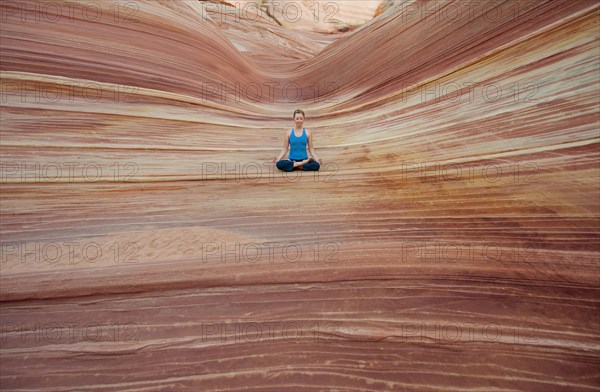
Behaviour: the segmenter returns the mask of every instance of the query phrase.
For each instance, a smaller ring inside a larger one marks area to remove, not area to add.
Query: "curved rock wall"
[[[1,226],[2,389],[13,390],[96,390],[100,391],[231,390],[244,386],[251,390],[598,390],[599,292],[598,4],[594,1],[499,1],[483,4],[460,1],[365,2],[355,8],[343,3],[333,28],[321,20],[277,24],[265,11],[225,2],[138,0],[131,2],[10,1],[1,3]],[[296,108],[302,108],[323,166],[318,173],[276,171],[272,166]],[[333,34],[343,24],[353,25],[349,31]]]

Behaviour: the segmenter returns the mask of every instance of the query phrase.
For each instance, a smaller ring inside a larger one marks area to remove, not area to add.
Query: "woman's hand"
[[[272,163],[276,163],[280,160],[279,157],[274,157],[273,161],[272,162]]]

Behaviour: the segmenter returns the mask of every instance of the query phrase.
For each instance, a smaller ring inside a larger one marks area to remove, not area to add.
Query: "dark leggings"
[[[276,167],[280,170],[288,172],[291,172],[293,169],[293,161],[303,161],[301,160],[291,160],[287,159],[289,160],[280,160],[276,163]],[[315,162],[314,160],[309,162],[302,165],[302,170],[305,171],[318,171],[320,167],[320,165],[316,160]]]

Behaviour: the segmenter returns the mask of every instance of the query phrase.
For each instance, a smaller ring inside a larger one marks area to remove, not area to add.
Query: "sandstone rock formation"
[[[187,391],[232,390],[265,391],[403,390],[559,391],[599,389],[599,100],[598,2],[591,0],[469,1],[338,2],[340,14],[332,25],[318,18],[278,24],[264,9],[248,2],[156,0],[70,2],[25,0],[0,3],[2,15],[0,72],[2,77],[0,231],[1,389],[9,391]],[[272,164],[296,108],[305,110],[323,166],[320,172],[277,173]],[[316,9],[314,2],[296,1],[301,9]]]

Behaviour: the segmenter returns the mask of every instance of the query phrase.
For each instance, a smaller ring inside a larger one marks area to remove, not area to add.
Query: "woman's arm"
[[[281,150],[278,156],[274,158],[273,163],[275,163],[283,158],[283,156],[287,153],[289,146],[289,135],[286,131],[286,133],[283,139],[283,145]]]
[[[312,134],[313,133],[309,131],[308,134],[308,143],[309,151],[314,160],[318,162],[320,164],[322,164],[321,160],[318,157],[314,149],[314,140]]]

